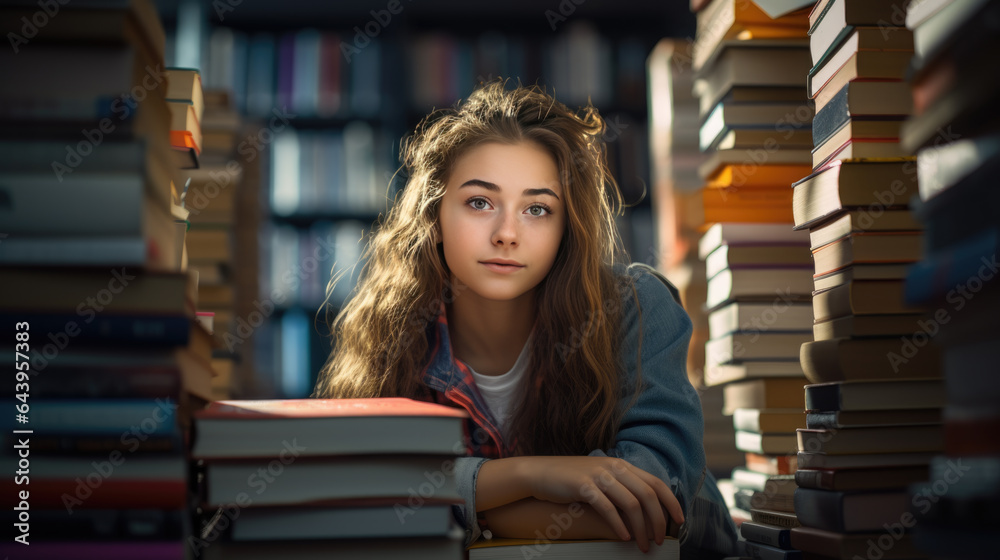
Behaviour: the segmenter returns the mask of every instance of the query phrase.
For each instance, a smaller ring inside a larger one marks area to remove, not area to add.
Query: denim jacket
[[[643,391],[625,414],[613,448],[607,450],[595,449],[589,455],[621,458],[667,482],[683,508],[685,521],[679,533],[683,558],[718,557],[736,554],[736,529],[714,479],[706,469],[703,445],[703,419],[698,395],[686,376],[686,357],[693,324],[681,305],[677,289],[656,270],[641,262],[627,266],[617,263],[613,268],[616,275],[629,274],[633,279],[641,310]],[[455,507],[456,517],[466,531],[466,546],[480,537],[475,506],[476,476],[486,460],[509,456],[511,446],[503,441],[498,427],[467,366],[452,355],[443,303],[436,322],[428,328],[431,358],[421,376],[436,402],[465,409],[470,413],[469,427],[471,456],[459,458],[455,465],[455,478],[465,505]],[[622,290],[621,312],[624,329],[622,354],[626,375],[635,380],[640,321],[631,289]],[[625,403],[632,395],[624,395]]]

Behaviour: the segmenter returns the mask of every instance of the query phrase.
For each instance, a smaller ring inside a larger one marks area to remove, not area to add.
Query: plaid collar
[[[505,445],[497,422],[490,411],[478,388],[468,365],[454,357],[450,342],[446,306],[442,301],[436,320],[428,326],[427,334],[430,351],[428,363],[421,375],[421,380],[431,390],[433,402],[466,410],[470,416],[467,425],[467,448],[471,456],[494,458],[511,456],[513,445]]]

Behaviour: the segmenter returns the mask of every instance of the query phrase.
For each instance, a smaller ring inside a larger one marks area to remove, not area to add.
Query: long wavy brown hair
[[[615,278],[610,266],[624,254],[614,221],[623,201],[608,166],[604,140],[605,122],[591,104],[574,112],[537,86],[519,86],[510,90],[499,80],[484,85],[454,107],[435,110],[425,117],[400,147],[408,181],[383,221],[377,225],[364,253],[364,264],[355,291],[330,326],[336,344],[318,379],[313,396],[326,398],[407,397],[425,400],[432,394],[419,377],[429,362],[428,328],[433,325],[446,291],[455,292],[436,230],[440,203],[453,162],[472,147],[487,142],[535,142],[549,152],[557,163],[565,201],[566,229],[552,269],[536,289],[537,322],[530,350],[529,381],[521,387],[508,427],[514,455],[579,455],[612,447],[623,412],[617,404],[630,389],[623,386],[618,343],[621,339],[620,304],[624,286],[636,294],[629,278]]]

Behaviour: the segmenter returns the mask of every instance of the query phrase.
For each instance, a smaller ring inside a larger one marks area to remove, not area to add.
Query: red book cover
[[[197,418],[245,418],[252,419],[345,417],[399,416],[430,416],[468,418],[468,413],[457,408],[405,398],[364,398],[360,399],[285,399],[216,401],[211,403],[203,410],[194,412]]]

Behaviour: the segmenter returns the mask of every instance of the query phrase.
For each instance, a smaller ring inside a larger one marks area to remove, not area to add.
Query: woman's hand
[[[640,548],[644,551],[648,550],[650,537],[658,544],[662,544],[667,532],[667,521],[664,511],[678,524],[684,523],[680,504],[666,483],[653,475],[619,458],[580,456],[531,456],[518,458],[533,496],[538,499],[558,503],[585,502],[590,504],[607,522],[622,539],[629,540],[629,532],[619,510],[626,516]]]

